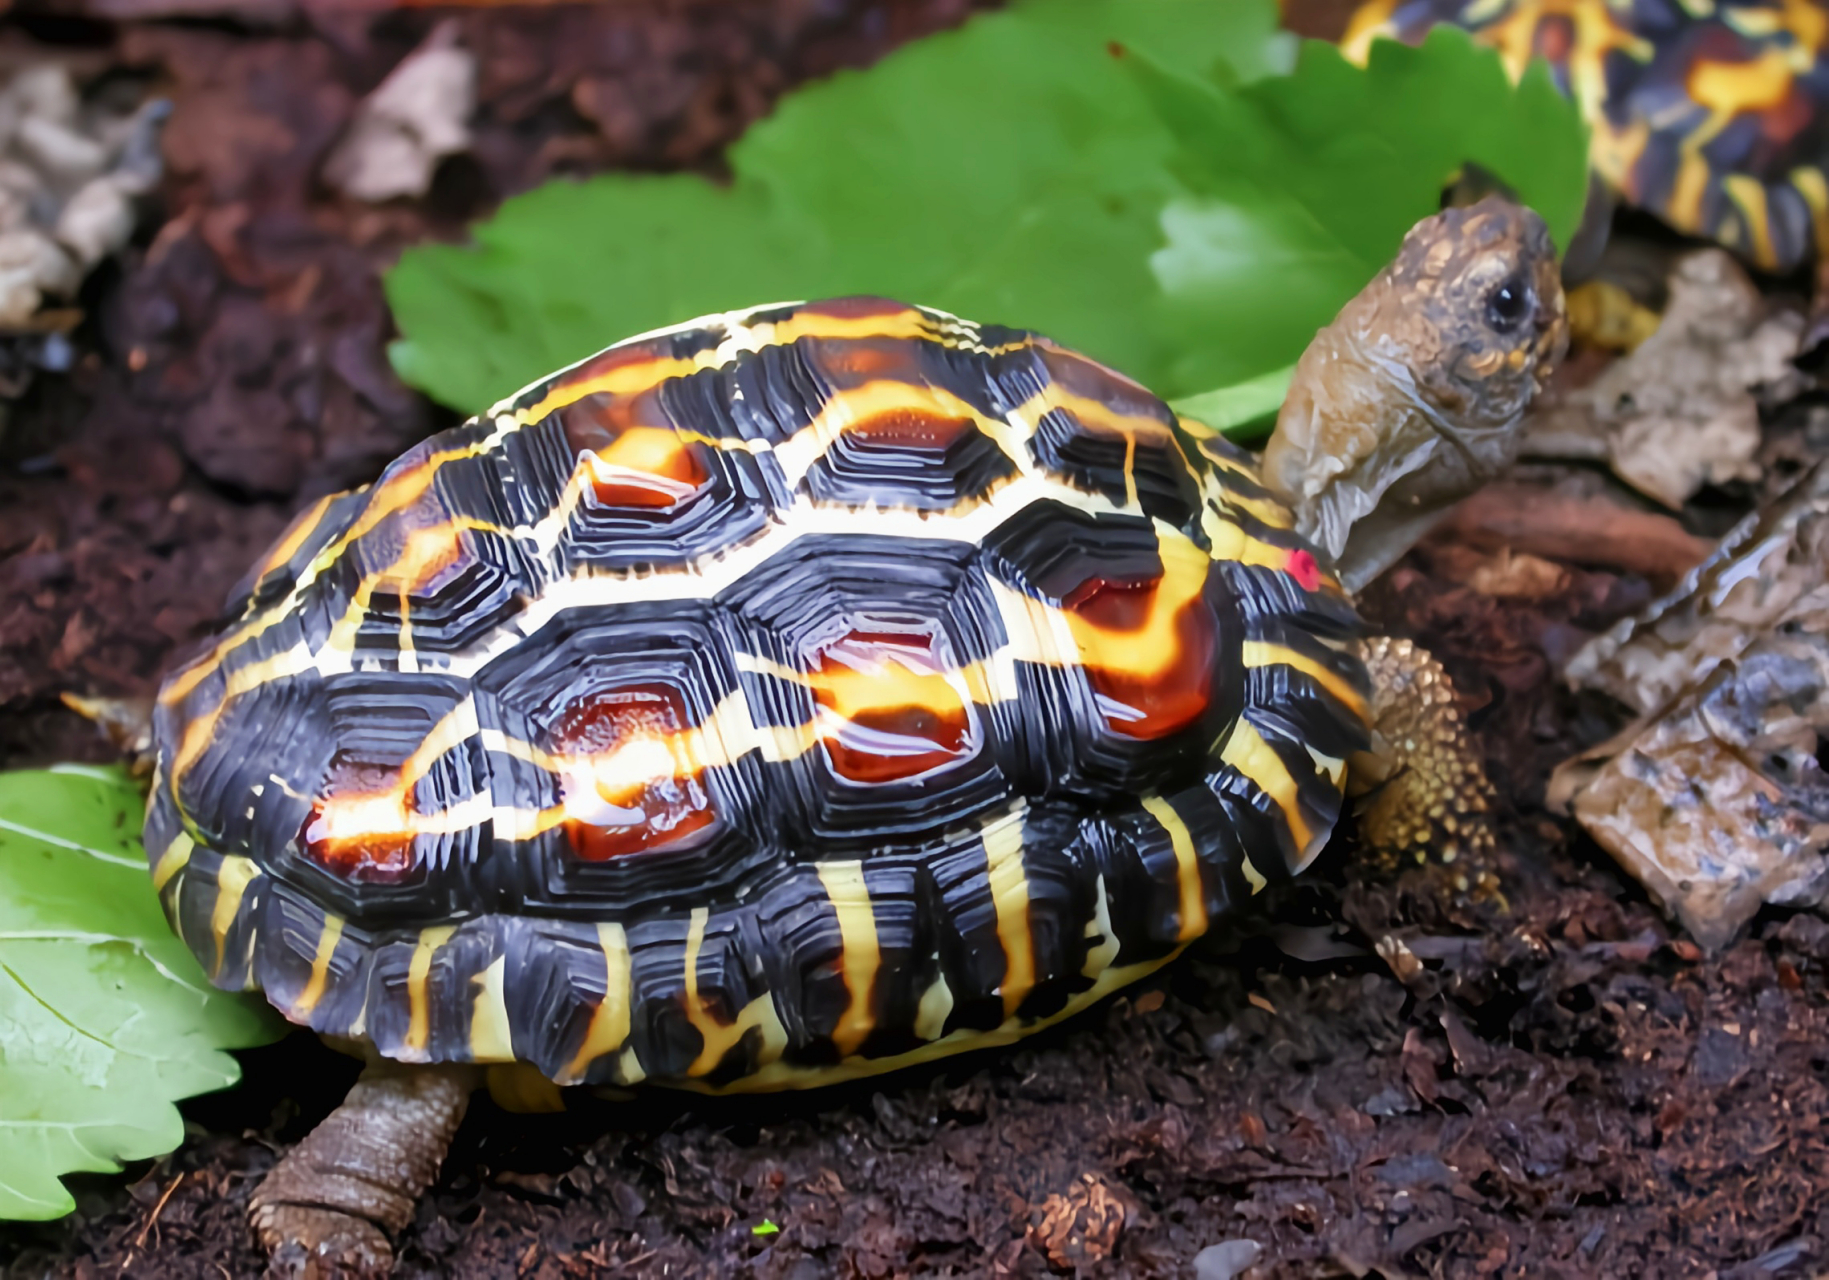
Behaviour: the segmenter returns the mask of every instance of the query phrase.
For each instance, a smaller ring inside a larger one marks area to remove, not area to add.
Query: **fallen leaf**
[[[1569,662],[1564,673],[1572,685],[1603,691],[1642,714],[1651,712],[1705,676],[1716,663],[1736,656],[1761,636],[1802,613],[1819,614],[1829,606],[1829,584],[1823,579],[1829,560],[1829,465],[1818,464],[1774,503],[1751,514],[1724,537],[1707,559],[1695,567],[1671,592],[1586,644]]]
[[[1818,747],[1829,734],[1829,465],[1819,464],[1773,507],[1751,516],[1677,592],[1584,647],[1567,668],[1572,682],[1604,690],[1642,712],[1640,719],[1609,741],[1564,763],[1553,773],[1547,799],[1552,808],[1569,813],[1708,949],[1720,949],[1767,902],[1812,906],[1829,894],[1829,780]]]
[[[1766,902],[1811,907],[1829,895],[1829,821],[1829,778],[1815,757],[1818,738],[1829,733],[1829,617],[1829,612],[1807,620],[1803,630],[1765,636],[1716,668],[1664,710],[1557,770],[1551,781],[1550,803],[1566,810],[1708,950],[1720,950]]]
[[[476,62],[473,53],[458,46],[456,20],[446,19],[359,105],[350,129],[325,164],[325,180],[348,196],[369,202],[426,194],[439,160],[469,148],[469,120],[476,103]]]
[[[1701,486],[1759,477],[1755,457],[1760,441],[1757,387],[1797,378],[1790,361],[1796,350],[1802,321],[1789,311],[1769,314],[1765,301],[1730,254],[1710,248],[1678,259],[1669,278],[1669,301],[1658,330],[1589,384],[1546,405],[1530,419],[1523,448],[1526,456],[1582,459],[1605,458],[1623,481],[1674,510],[1681,507]]]

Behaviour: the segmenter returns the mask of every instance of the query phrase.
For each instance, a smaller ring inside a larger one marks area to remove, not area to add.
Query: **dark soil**
[[[1449,912],[1414,873],[1392,885],[1340,848],[1239,930],[1145,986],[1013,1050],[825,1093],[710,1103],[666,1094],[617,1103],[581,1097],[563,1116],[510,1116],[480,1096],[436,1187],[400,1241],[401,1274],[486,1276],[1042,1274],[1193,1276],[1199,1250],[1228,1239],[1257,1241],[1262,1275],[1753,1276],[1804,1274],[1829,1260],[1829,926],[1811,915],[1761,917],[1751,939],[1711,959],[1680,938],[1601,854],[1539,805],[1549,767],[1611,726],[1603,711],[1560,691],[1550,668],[1576,641],[1649,597],[1646,581],[1571,568],[1552,595],[1498,599],[1462,586],[1457,557],[1425,548],[1379,585],[1367,611],[1436,649],[1458,680],[1503,793],[1504,906]],[[107,758],[108,747],[57,703],[59,692],[149,693],[169,650],[208,629],[214,605],[294,511],[325,491],[369,479],[390,456],[447,419],[394,380],[382,354],[389,327],[376,272],[411,240],[459,235],[463,221],[550,175],[608,166],[715,166],[718,149],[792,84],[963,17],[966,1],[785,0],[741,6],[626,0],[599,10],[524,8],[460,12],[466,45],[482,54],[482,110],[474,156],[447,164],[428,200],[367,210],[330,198],[316,174],[355,103],[432,25],[431,13],[354,14],[269,27],[142,21],[109,26],[42,20],[11,36],[63,40],[153,78],[174,98],[163,209],[123,265],[91,284],[75,373],[37,383],[0,435],[0,761]],[[244,1056],[245,1085],[189,1104],[185,1147],[126,1178],[75,1177],[80,1212],[57,1224],[0,1227],[0,1262],[10,1275],[245,1276],[263,1269],[244,1222],[247,1193],[277,1155],[334,1106],[356,1067],[304,1035]]]

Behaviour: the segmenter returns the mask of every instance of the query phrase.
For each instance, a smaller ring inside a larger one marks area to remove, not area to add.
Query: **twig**
[[[142,1247],[148,1234],[152,1229],[166,1204],[185,1177],[186,1173],[181,1171],[160,1197],[146,1222],[135,1239],[135,1249]]]
[[[1646,574],[1651,577],[1676,579],[1707,556],[1714,544],[1688,533],[1675,518],[1662,514],[1636,510],[1599,496],[1585,497],[1514,484],[1490,485],[1475,499],[1458,507],[1433,533],[1488,548],[1500,545],[1550,559]]]

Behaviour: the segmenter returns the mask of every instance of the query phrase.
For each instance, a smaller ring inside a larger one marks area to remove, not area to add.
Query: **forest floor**
[[[479,1096],[434,1189],[399,1242],[400,1274],[486,1277],[1036,1275],[1192,1276],[1202,1248],[1247,1239],[1261,1247],[1256,1275],[1743,1277],[1805,1274],[1829,1264],[1829,923],[1771,909],[1721,955],[1703,954],[1543,794],[1550,768],[1617,726],[1605,705],[1569,692],[1554,672],[1576,643],[1651,599],[1660,584],[1641,573],[1568,561],[1530,589],[1493,592],[1460,546],[1438,541],[1413,552],[1364,602],[1374,621],[1428,644],[1453,672],[1500,790],[1505,906],[1458,913],[1357,860],[1348,838],[1238,930],[1120,997],[1013,1049],[820,1093],[722,1101],[649,1094],[632,1103],[582,1098],[562,1116],[511,1116]],[[390,324],[377,273],[408,243],[461,236],[464,223],[552,175],[615,168],[716,170],[720,149],[789,87],[964,18],[967,0],[783,0],[745,5],[637,0],[600,7],[459,10],[461,40],[479,56],[479,110],[470,154],[445,163],[428,197],[370,208],[329,193],[320,166],[359,101],[437,20],[424,10],[303,17],[267,3],[232,21],[170,21],[154,0],[117,0],[114,21],[23,19],[0,40],[0,55],[32,56],[44,46],[113,75],[148,78],[173,100],[159,210],[134,246],[86,287],[74,369],[38,379],[0,426],[0,763],[108,758],[108,746],[58,702],[59,693],[148,694],[171,650],[205,631],[223,594],[299,509],[326,492],[368,480],[401,449],[452,419],[397,382],[384,357]],[[120,1177],[73,1177],[80,1210],[59,1223],[0,1226],[0,1269],[15,1276],[245,1277],[264,1268],[244,1221],[248,1193],[281,1152],[334,1107],[357,1067],[303,1034],[243,1056],[244,1084],[188,1103],[182,1149]],[[1682,514],[1691,534],[1716,537],[1808,451],[1802,409],[1768,422],[1767,483],[1709,489]],[[1421,962],[1400,981],[1372,944],[1393,936]],[[1205,1276],[1234,1272],[1209,1253]]]

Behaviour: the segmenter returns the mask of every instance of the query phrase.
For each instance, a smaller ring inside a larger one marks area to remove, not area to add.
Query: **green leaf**
[[[70,1212],[75,1203],[58,1178],[68,1172],[117,1172],[124,1161],[154,1157],[176,1149],[183,1137],[182,1119],[171,1101],[234,1084],[240,1067],[225,1050],[277,1040],[286,1026],[263,1002],[214,990],[167,924],[151,884],[139,836],[144,797],[122,770],[67,766],[51,770],[0,773],[0,1154],[0,1219],[48,1219]]]
[[[1332,49],[1278,32],[1274,0],[1025,0],[792,95],[729,150],[730,182],[621,174],[554,184],[509,202],[464,245],[411,249],[385,281],[402,337],[391,351],[400,374],[444,402],[470,412],[618,339],[708,312],[852,292],[883,293],[984,320],[1038,329],[1113,365],[1169,396],[1244,383],[1291,364],[1309,339],[1394,251],[1405,229],[1436,206],[1444,179],[1465,160],[1502,175],[1564,235],[1587,188],[1579,114],[1539,75],[1514,90],[1495,57],[1465,41],[1433,39],[1421,50],[1379,47],[1368,70],[1352,67]]]
[[[1243,382],[1172,402],[1171,407],[1178,415],[1196,420],[1240,443],[1248,443],[1268,435],[1286,396],[1296,368],[1291,365]]]
[[[1165,163],[1175,142],[1114,50],[1149,53],[1191,73],[1224,62],[1232,79],[1251,80],[1289,66],[1294,49],[1268,1],[1218,5],[1202,0],[1033,0],[905,48],[866,72],[846,72],[792,95],[729,150],[730,184],[719,186],[698,177],[610,175],[582,183],[560,182],[506,203],[495,218],[475,229],[476,248],[433,246],[409,251],[387,277],[387,292],[404,339],[391,352],[402,376],[449,404],[471,411],[621,337],[714,311],[774,301],[858,292],[883,293],[1010,324],[1047,323],[1064,341],[1100,340],[1108,360],[1137,363],[1148,349],[1127,350],[1109,309],[1151,285],[1146,253],[1156,244],[1155,213],[1176,188]],[[1088,279],[1061,269],[1062,252],[1098,254]]]
[[[751,1228],[751,1234],[757,1236],[766,1236],[779,1233],[780,1227],[767,1218]]]
[[[1557,243],[1565,246],[1578,225],[1586,196],[1587,131],[1575,107],[1558,93],[1540,62],[1514,87],[1496,51],[1476,45],[1465,31],[1443,23],[1418,47],[1378,40],[1365,69],[1351,65],[1333,45],[1305,41],[1294,73],[1234,88],[1140,56],[1131,64],[1180,146],[1174,161],[1187,189],[1162,210],[1163,245],[1150,258],[1173,331],[1207,338],[1188,342],[1158,376],[1171,389],[1239,382],[1294,360],[1315,332],[1393,256],[1406,230],[1438,205],[1442,189],[1470,163],[1499,178],[1544,217]]]

